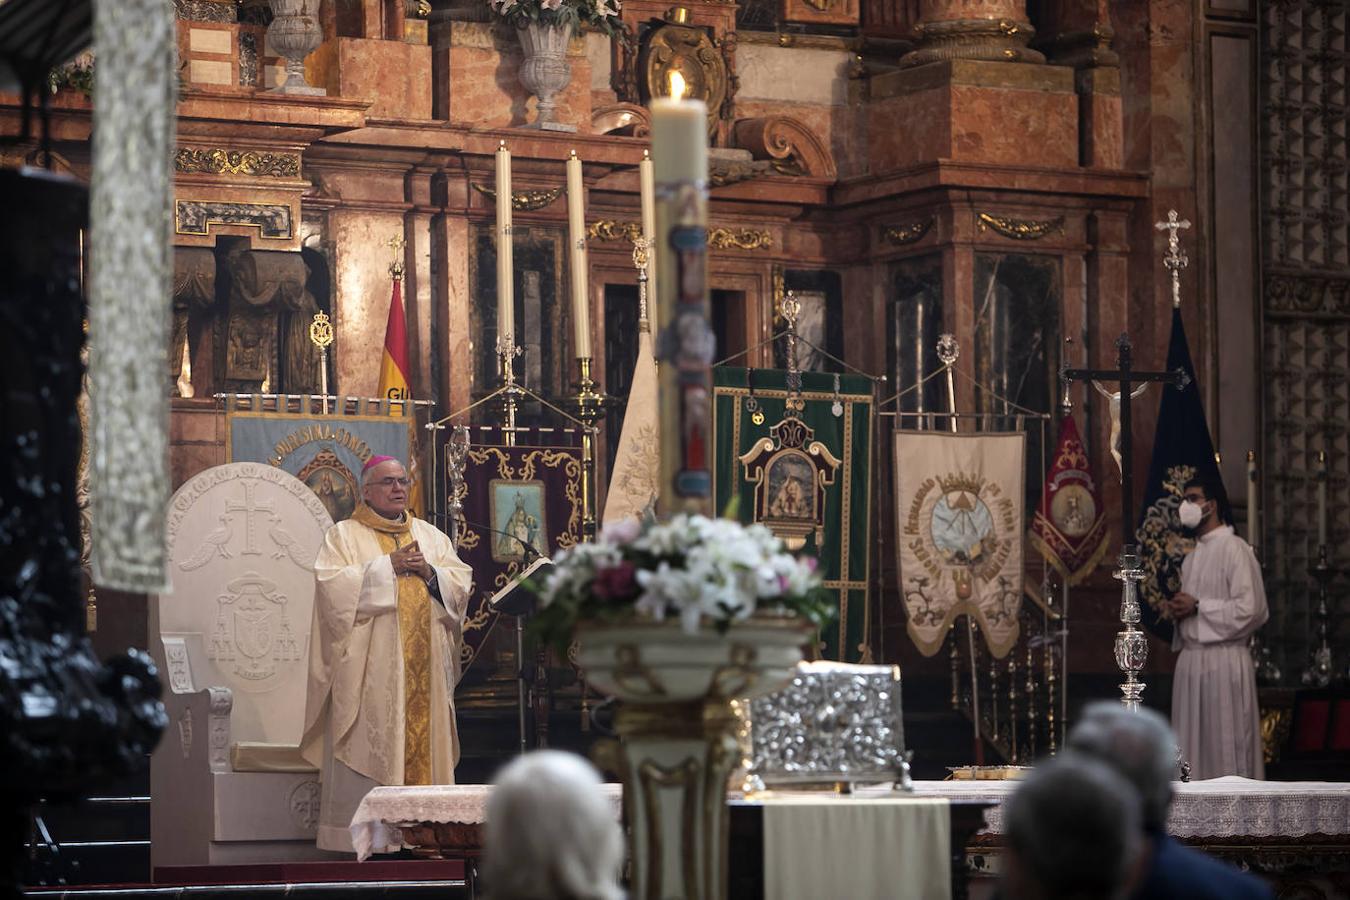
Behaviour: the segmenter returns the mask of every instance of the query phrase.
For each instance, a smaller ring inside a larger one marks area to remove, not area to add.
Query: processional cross
[[[1122,333],[1115,343],[1117,350],[1117,365],[1115,369],[1087,369],[1061,368],[1061,377],[1065,390],[1071,381],[1115,382],[1119,388],[1121,447],[1122,491],[1121,505],[1122,545],[1116,577],[1122,581],[1122,599],[1120,618],[1124,628],[1116,637],[1115,658],[1126,679],[1120,686],[1123,694],[1122,701],[1127,708],[1138,710],[1144,685],[1137,677],[1147,658],[1147,640],[1138,626],[1141,619],[1137,585],[1145,573],[1139,568],[1138,551],[1134,541],[1132,407],[1133,386],[1151,382],[1163,382],[1183,390],[1190,381],[1184,369],[1160,372],[1136,371],[1132,366],[1132,347],[1128,333]],[[1175,210],[1170,210],[1167,222],[1156,223],[1158,230],[1169,230],[1169,252],[1163,263],[1172,274],[1174,303],[1178,303],[1180,271],[1187,265],[1186,257],[1180,251],[1176,230],[1189,227],[1189,222],[1178,220]]]

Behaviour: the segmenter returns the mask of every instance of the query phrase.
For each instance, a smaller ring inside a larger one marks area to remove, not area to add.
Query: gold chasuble
[[[432,601],[427,584],[415,575],[397,576],[397,617],[403,657],[405,734],[404,739],[404,785],[431,784],[430,747],[430,605]],[[386,554],[411,544],[411,519],[406,514],[401,521],[386,520],[363,503],[356,509],[353,518],[375,531],[381,550]]]
[[[316,585],[302,754],[322,772],[318,847],[352,853],[351,819],[362,797],[373,787],[382,785],[453,784],[459,746],[454,717],[454,690],[459,678],[463,626],[471,580],[470,568],[459,559],[448,537],[429,523],[407,514],[397,520],[384,519],[362,503],[352,517],[329,528],[314,565]],[[434,573],[439,600],[419,576],[395,576],[390,553],[415,541]]]

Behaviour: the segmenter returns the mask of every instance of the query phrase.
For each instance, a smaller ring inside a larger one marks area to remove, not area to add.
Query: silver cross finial
[[[1188,258],[1180,247],[1179,230],[1192,228],[1189,220],[1179,219],[1176,209],[1168,209],[1167,220],[1155,223],[1155,228],[1159,231],[1168,231],[1168,252],[1163,261],[1166,268],[1171,272],[1173,301],[1173,307],[1180,307],[1180,271],[1188,266]]]

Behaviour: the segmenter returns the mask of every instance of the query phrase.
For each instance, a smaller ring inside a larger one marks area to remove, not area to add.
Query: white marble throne
[[[168,523],[171,589],[150,601],[150,646],[161,668],[169,728],[151,760],[151,851],[153,867],[261,862],[324,858],[314,845],[320,795],[318,771],[300,758],[314,589],[312,566],[326,529],[332,524],[327,510],[307,486],[281,469],[257,463],[235,463],[207,469],[184,484],[170,500]]]

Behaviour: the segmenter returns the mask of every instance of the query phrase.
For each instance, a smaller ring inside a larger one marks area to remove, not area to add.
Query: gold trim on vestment
[[[432,783],[431,743],[431,598],[427,583],[416,575],[396,575],[398,624],[404,676],[404,785],[426,785]],[[377,515],[362,503],[352,518],[372,529],[384,554],[408,545],[411,540],[411,520],[405,512],[402,522],[371,522]]]

